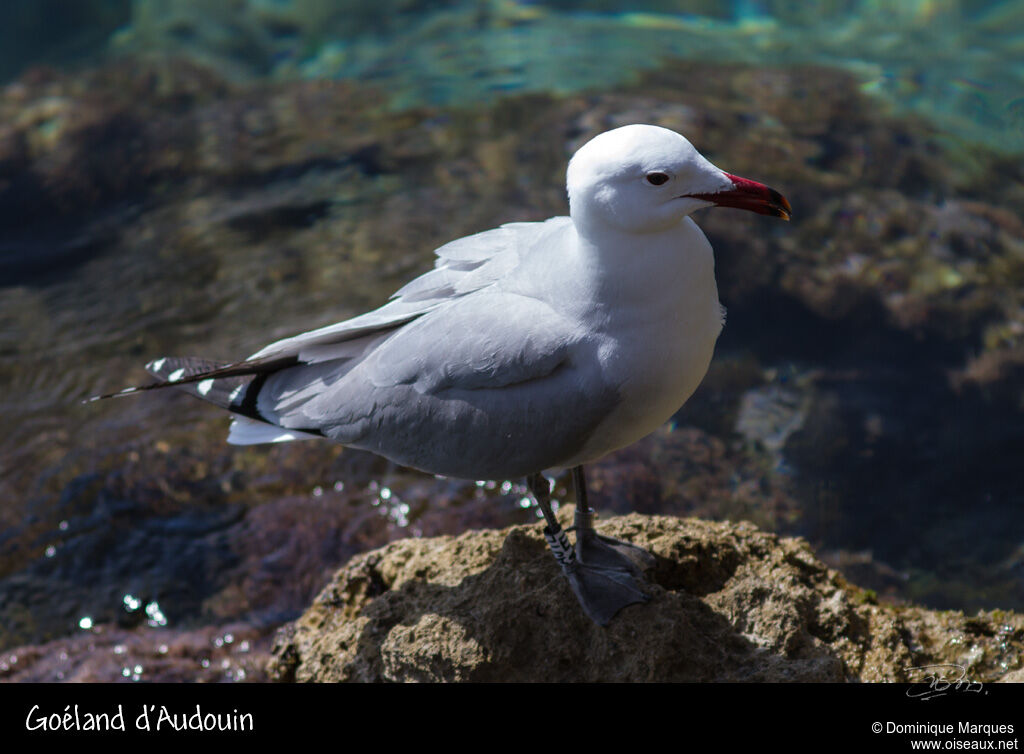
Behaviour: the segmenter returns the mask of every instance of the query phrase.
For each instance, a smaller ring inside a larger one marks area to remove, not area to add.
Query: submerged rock
[[[236,623],[221,625],[211,625],[189,631],[146,628],[129,630],[101,624],[82,631],[79,635],[42,644],[24,646],[0,653],[0,681],[44,683],[51,682],[234,682],[266,680],[265,668],[269,655],[270,636],[267,629]]]
[[[852,585],[815,558],[805,541],[767,534],[746,523],[721,523],[634,514],[598,523],[599,531],[645,546],[656,556],[657,566],[649,573],[651,602],[626,608],[604,629],[587,620],[546,548],[539,526],[516,526],[504,530],[470,532],[458,537],[403,540],[357,557],[339,571],[302,617],[277,635],[269,672],[278,681],[916,681],[919,667],[938,664],[960,665],[969,679],[989,683],[1020,667],[1024,643],[1024,617],[1011,613],[980,613],[971,619],[960,613],[873,604],[873,594]]]

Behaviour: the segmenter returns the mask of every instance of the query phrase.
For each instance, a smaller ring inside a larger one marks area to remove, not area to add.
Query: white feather
[[[288,430],[272,425],[235,415],[231,425],[227,442],[236,445],[247,445],[268,443],[287,442],[296,440],[317,439],[317,435],[310,434],[293,430]]]

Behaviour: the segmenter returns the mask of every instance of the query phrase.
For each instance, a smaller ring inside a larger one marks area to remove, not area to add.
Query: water
[[[157,606],[168,628],[243,619],[257,626],[275,626],[306,604],[330,568],[362,549],[396,538],[531,521],[518,480],[455,481],[426,478],[367,455],[316,444],[238,450],[222,444],[227,424],[215,411],[182,396],[156,395],[82,406],[81,398],[146,380],[141,364],[165,353],[236,359],[271,340],[365,311],[431,263],[431,250],[449,239],[505,222],[564,214],[564,160],[593,132],[631,121],[657,122],[685,132],[716,164],[783,189],[797,210],[790,226],[707,212],[698,219],[714,243],[728,324],[706,384],[665,431],[593,469],[596,502],[606,510],[745,518],[780,532],[802,534],[849,577],[890,597],[967,610],[1024,607],[1024,530],[1020,517],[1024,248],[1021,154],[1024,149],[1024,10],[1013,2],[744,2],[363,4],[308,0],[74,3],[80,23],[55,24],[54,3],[14,3],[0,11],[0,138],[0,416],[0,647],[82,632],[82,620],[133,625],[123,597]]]
[[[11,77],[31,63],[71,64],[119,54],[170,54],[208,61],[235,78],[343,78],[370,81],[386,90],[390,106],[477,104],[482,100],[530,91],[567,93],[625,82],[674,58],[760,65],[823,64],[851,70],[865,89],[901,108],[922,113],[953,133],[985,141],[995,148],[1020,149],[1024,142],[1020,92],[1024,90],[1024,12],[1017,3],[995,0],[875,0],[811,3],[770,0],[724,3],[691,0],[639,3],[438,2],[415,5],[323,0],[263,0],[198,2],[163,0],[76,3],[48,2],[9,4],[1,18],[8,37],[0,64],[0,76]]]
[[[927,115],[951,131],[1014,150],[1024,146],[1019,95],[1024,89],[1024,13],[1018,3],[956,0],[870,0],[818,3],[778,1],[720,3],[678,0],[646,3],[537,3],[495,2],[426,4],[420,12],[382,9],[379,4],[316,2],[247,2],[241,15],[233,10],[237,3],[142,3],[132,22],[113,38],[114,49],[185,51],[210,57],[237,72],[281,78],[327,76],[371,81],[387,91],[391,106],[471,104],[515,92],[536,91],[566,93],[625,82],[672,59],[742,62],[758,65],[825,64],[854,72],[863,87],[897,106]]]

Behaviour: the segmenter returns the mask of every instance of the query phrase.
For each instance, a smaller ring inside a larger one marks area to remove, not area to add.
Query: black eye
[[[670,177],[666,174],[661,172],[654,172],[646,174],[646,181],[652,185],[658,186],[662,185],[668,181]]]

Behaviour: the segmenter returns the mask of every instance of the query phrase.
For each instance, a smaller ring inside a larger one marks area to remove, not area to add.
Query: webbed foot
[[[588,566],[629,572],[637,576],[655,565],[656,559],[644,549],[629,542],[598,534],[587,521],[588,525],[582,527],[578,522],[572,527],[577,533],[575,552],[578,561]],[[588,520],[592,517],[592,510],[584,514]],[[582,517],[577,507],[577,522]]]
[[[587,615],[600,625],[607,625],[617,612],[629,605],[648,601],[650,597],[644,590],[643,572],[655,565],[655,559],[644,549],[627,542],[598,534],[591,526],[593,511],[582,508],[577,501],[575,521],[576,539],[574,568],[565,571],[572,588]]]
[[[567,567],[563,568],[572,589],[585,613],[595,622],[605,627],[621,609],[630,605],[648,601],[651,597],[642,590],[643,581],[629,572],[584,565],[576,562]]]
[[[643,571],[655,565],[655,559],[646,550],[630,543],[598,534],[592,526],[593,512],[587,507],[585,486],[581,466],[573,470],[577,496],[575,520],[572,528],[576,531],[575,547],[571,546],[549,507],[547,484],[537,475],[528,480],[548,523],[544,533],[553,554],[569,581],[572,590],[586,614],[599,625],[606,626],[623,607],[648,601],[650,597],[644,590]]]

